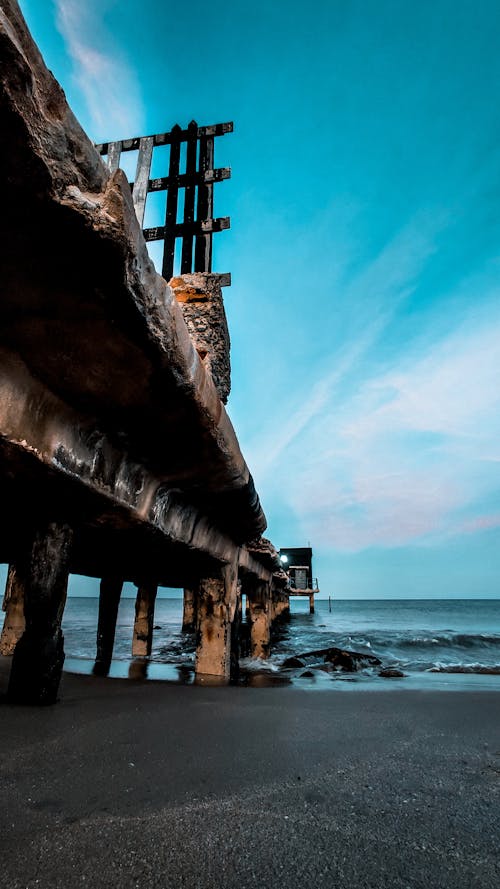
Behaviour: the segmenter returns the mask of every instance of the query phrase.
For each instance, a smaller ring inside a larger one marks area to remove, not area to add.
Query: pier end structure
[[[108,169],[70,111],[61,88],[45,66],[15,0],[4,0],[0,12],[0,172],[3,200],[0,265],[0,487],[3,509],[0,518],[0,560],[11,565],[7,616],[13,616],[12,572],[16,570],[18,602],[22,590],[26,625],[15,650],[10,681],[10,699],[45,703],[55,700],[64,655],[61,622],[68,572],[102,578],[99,664],[105,665],[112,651],[113,619],[122,582],[129,580],[150,592],[139,602],[134,643],[149,645],[152,590],[157,585],[203,589],[201,615],[218,602],[221,628],[238,614],[238,585],[233,575],[247,575],[272,586],[274,572],[268,560],[246,546],[265,530],[266,521],[251,477],[223,403],[228,383],[223,349],[206,350],[200,337],[193,342],[193,307],[201,293],[199,278],[170,284],[154,270],[135,210],[132,192],[123,171]],[[231,631],[215,644],[219,628],[213,633],[201,633],[197,663],[199,676],[206,669],[225,679],[234,649]],[[48,571],[57,528],[60,535],[60,554]],[[194,299],[175,299],[178,287],[194,288]],[[216,304],[214,280],[204,277],[210,300]],[[220,344],[226,339],[221,325]]]
[[[308,547],[288,548],[281,548],[279,551],[279,558],[283,569],[286,573],[288,577],[287,590],[288,597],[307,597],[309,600],[309,610],[312,615],[315,609],[314,604],[315,596],[319,591],[317,578],[313,578],[312,557],[312,547]]]

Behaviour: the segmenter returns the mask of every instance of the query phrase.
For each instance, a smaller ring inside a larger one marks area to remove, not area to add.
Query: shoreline
[[[261,688],[299,689],[307,693],[323,693],[331,691],[356,694],[360,692],[381,693],[392,691],[420,692],[424,691],[440,693],[481,692],[500,694],[500,677],[499,673],[451,672],[423,671],[419,673],[408,673],[402,678],[384,678],[377,675],[366,675],[361,672],[332,674],[316,671],[310,676],[291,675],[291,671],[266,668],[266,661],[256,664],[243,666],[241,679],[228,685],[240,688]],[[126,659],[112,659],[109,674],[103,679],[109,683],[124,682],[140,685],[157,684],[178,687],[210,684],[225,687],[229,683],[208,680],[195,681],[194,669],[178,664],[131,657]],[[96,679],[92,673],[94,660],[67,656],[62,676]],[[0,662],[0,694],[6,690],[11,657],[1,657]]]
[[[300,688],[215,688],[81,676],[64,673],[60,703],[51,708],[1,706],[0,773],[3,799],[0,845],[3,852],[0,889],[69,889],[90,885],[131,889],[136,886],[241,889],[279,885],[284,889],[348,889],[397,889],[423,887],[497,889],[500,869],[500,695],[494,692],[409,690],[391,685],[383,695],[364,689],[346,695],[333,686],[317,695]]]
[[[290,671],[267,667],[266,661],[252,663],[249,658],[247,663],[243,662],[240,682],[230,683],[242,688],[251,687],[264,688],[268,687],[297,688],[311,692],[320,692],[335,690],[346,692],[369,691],[380,692],[401,689],[411,691],[483,691],[500,693],[500,675],[496,672],[492,673],[427,671],[407,673],[402,678],[384,678],[377,675],[367,675],[362,672],[346,673],[324,673],[318,670],[306,677],[302,677],[299,670]],[[132,657],[112,661],[108,677],[109,681],[123,680],[141,683],[156,682],[184,686],[196,684],[193,669],[178,664]],[[93,661],[86,658],[67,657],[63,673],[75,676],[92,676]]]
[[[304,670],[282,670],[283,660],[303,658],[303,653],[332,646],[377,656],[381,660],[383,668],[400,670],[407,676],[401,682],[411,687],[448,688],[500,688],[500,635],[490,629],[500,627],[500,603],[468,601],[451,605],[436,602],[430,610],[420,602],[401,602],[387,611],[387,601],[377,603],[376,607],[338,606],[330,615],[327,602],[319,602],[316,615],[297,612],[274,636],[270,658],[265,662],[249,662],[247,658],[240,659],[244,683],[265,682],[267,677],[274,683],[291,681],[301,687],[320,690],[325,684],[321,675],[322,665],[304,661]],[[194,661],[194,639],[179,632],[182,619],[180,600],[163,600],[157,610],[152,652],[147,670],[148,678],[176,681],[180,672],[183,683],[192,681],[192,665]],[[89,672],[95,656],[95,630],[93,624],[97,619],[97,599],[89,609],[81,599],[71,608],[68,603],[65,631],[67,657],[65,668],[77,672]],[[131,658],[131,641],[135,611],[133,599],[121,604],[115,642],[112,676],[126,676],[129,670],[139,679],[141,664]],[[365,664],[366,670],[353,676],[333,674],[327,678],[327,683],[380,684],[376,670]],[[317,673],[313,680],[302,682],[301,673]],[[469,679],[476,674],[485,679]],[[384,679],[383,684],[397,680]]]

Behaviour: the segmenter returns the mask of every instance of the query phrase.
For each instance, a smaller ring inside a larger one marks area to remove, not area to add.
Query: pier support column
[[[314,593],[313,593],[309,595],[309,606],[310,614],[314,614],[315,609],[314,600]]]
[[[135,609],[135,619],[132,646],[132,655],[139,657],[146,657],[150,656],[152,648],[154,617],[155,602],[157,594],[157,584],[151,583],[147,583],[139,586],[138,587]]]
[[[287,620],[290,616],[290,604],[288,595],[287,595],[280,591],[273,595],[273,621],[277,622]]]
[[[231,679],[236,680],[239,675],[239,664],[241,636],[242,612],[242,592],[241,583],[238,579],[236,589],[236,600],[234,610],[234,614],[231,625],[231,642],[230,665],[230,675]]]
[[[197,628],[197,642],[195,668],[196,677],[201,680],[205,677],[228,681],[230,677],[231,668],[232,626],[237,608],[237,565],[229,565],[222,569],[220,577],[205,578],[200,581],[199,588]]]
[[[262,581],[257,581],[249,591],[250,617],[251,626],[250,631],[250,651],[252,657],[268,658],[270,651],[271,600],[271,593],[269,584]]]
[[[8,690],[8,698],[12,703],[33,704],[52,704],[56,701],[64,660],[64,650],[61,623],[66,598],[72,538],[72,529],[67,525],[50,521],[35,531],[27,551],[26,560],[20,560],[17,565],[20,576],[24,578],[24,595],[25,631],[15,647]]]
[[[5,612],[5,616],[2,633],[0,639],[0,654],[5,656],[13,654],[16,646],[25,629],[24,602],[24,582],[15,564],[10,564],[8,571],[5,593],[2,607]]]
[[[111,664],[114,644],[118,610],[123,583],[122,579],[115,576],[102,577],[100,585],[99,612],[97,636],[97,653],[93,671],[95,675],[107,675]]]
[[[197,612],[198,588],[184,588],[183,613],[182,632],[187,633],[192,633],[195,631],[197,623]]]

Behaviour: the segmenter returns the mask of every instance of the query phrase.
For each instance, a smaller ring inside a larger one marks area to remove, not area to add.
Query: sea
[[[340,689],[405,687],[444,689],[500,689],[500,599],[366,600],[316,600],[314,614],[309,614],[308,600],[293,599],[290,619],[279,627],[269,660],[242,658],[239,684],[256,686],[275,685],[293,685],[317,690],[335,687]],[[110,676],[138,681],[147,679],[186,683],[194,682],[194,638],[181,633],[182,598],[159,598],[156,603],[153,651],[149,659],[137,659],[130,656],[135,604],[133,599],[123,598],[120,604]],[[66,655],[65,670],[80,673],[91,673],[95,655],[98,599],[70,597],[67,601],[63,622]],[[383,663],[381,668],[365,665],[354,673],[286,669],[282,664],[290,657],[333,646],[376,656]],[[404,673],[401,678],[384,678],[379,675],[383,666]]]

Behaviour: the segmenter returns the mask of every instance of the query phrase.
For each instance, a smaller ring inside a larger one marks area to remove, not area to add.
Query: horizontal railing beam
[[[153,146],[170,144],[174,141],[187,141],[190,134],[188,129],[175,131],[173,138],[171,131],[164,133],[154,135],[150,137],[136,137],[129,139],[118,141],[96,144],[96,150],[102,155],[106,155],[112,148],[112,146],[118,146],[120,151],[139,150],[141,138],[153,138]],[[225,123],[200,127],[197,128],[197,138],[221,136],[233,132],[233,122],[227,122]]]
[[[187,234],[197,235],[198,234],[207,234],[215,232],[219,232],[230,228],[230,217],[220,217],[222,218],[197,221],[190,223],[176,223],[174,228],[175,238]],[[161,240],[165,237],[166,226],[160,226],[142,230],[144,237],[147,242]]]
[[[176,177],[162,177],[154,179],[150,179],[148,183],[148,193],[161,191],[165,190],[174,185],[180,188],[191,184],[196,185],[201,183],[208,184],[221,181],[226,180],[231,178],[231,168],[220,168],[213,170],[208,170],[204,173],[199,171],[191,174],[180,174]]]

